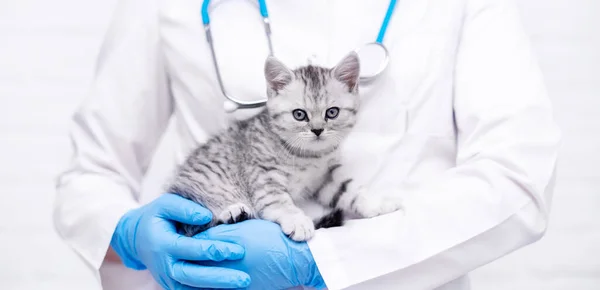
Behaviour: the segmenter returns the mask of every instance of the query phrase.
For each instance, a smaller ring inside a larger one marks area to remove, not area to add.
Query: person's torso
[[[389,65],[383,74],[369,85],[360,87],[362,104],[354,130],[345,140],[341,150],[341,163],[354,169],[356,180],[374,192],[409,194],[412,188],[454,166],[456,151],[456,133],[453,116],[453,75],[456,51],[463,18],[464,0],[406,0],[398,2],[383,42],[389,51]],[[258,110],[240,110],[229,115],[223,108],[224,96],[218,83],[200,14],[202,0],[166,0],[161,2],[159,19],[161,43],[170,80],[171,92],[175,100],[175,164],[180,163],[193,148],[227,127],[231,120],[255,114]],[[267,1],[272,28],[273,53],[290,67],[304,65],[311,61],[315,64],[331,66],[350,51],[375,40],[389,4],[386,0],[363,1],[355,0],[300,0]],[[257,100],[265,97],[266,87],[263,70],[268,51],[268,45],[258,7],[255,1],[224,0],[212,2],[210,12],[212,34],[220,71],[226,91],[242,100]]]

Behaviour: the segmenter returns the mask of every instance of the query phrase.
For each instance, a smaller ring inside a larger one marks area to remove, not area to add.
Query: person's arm
[[[124,213],[139,206],[135,196],[141,187],[141,182],[154,151],[169,121],[173,108],[172,99],[167,90],[167,80],[163,66],[157,26],[157,1],[128,0],[119,2],[102,45],[95,74],[87,97],[71,119],[70,136],[73,152],[72,159],[67,169],[61,173],[57,181],[57,192],[54,211],[54,222],[58,232],[66,242],[92,266],[98,269],[106,255],[115,226]]]
[[[340,289],[392,273],[380,282],[407,289],[432,289],[464,275],[478,267],[510,253],[541,238],[546,229],[560,141],[560,136],[538,66],[518,17],[518,11],[512,0],[468,0],[455,71],[455,99],[454,106],[458,137],[457,165],[436,178],[429,180],[412,192],[408,192],[404,204],[405,210],[371,219],[353,221],[344,227],[320,231],[309,243],[313,256],[329,290]]]

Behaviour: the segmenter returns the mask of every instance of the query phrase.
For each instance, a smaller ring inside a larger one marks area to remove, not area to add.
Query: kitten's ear
[[[288,68],[279,60],[273,56],[269,56],[266,60],[264,68],[265,77],[269,88],[277,92],[290,83],[291,83],[293,75],[292,71]]]
[[[350,91],[354,91],[357,87],[359,79],[360,71],[360,64],[358,56],[356,52],[351,52],[344,57],[332,70],[333,72],[333,76],[338,80],[343,83],[348,87]]]

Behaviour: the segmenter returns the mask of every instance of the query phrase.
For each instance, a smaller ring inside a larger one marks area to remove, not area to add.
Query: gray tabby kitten
[[[316,228],[342,225],[343,211],[355,213],[364,217],[376,216],[394,209],[364,200],[357,192],[349,193],[347,189],[351,179],[333,174],[340,166],[337,160],[337,147],[354,126],[360,102],[358,91],[359,61],[356,53],[350,53],[332,69],[310,65],[291,70],[274,57],[269,57],[265,64],[268,99],[266,109],[253,118],[235,123],[229,129],[214,137],[194,151],[180,167],[168,192],[175,193],[201,204],[214,214],[213,222],[206,226],[181,225],[184,234],[190,236],[222,223],[231,224],[256,217],[278,223],[286,235],[297,241],[305,241],[312,237]],[[311,202],[321,204],[328,211],[323,217],[311,218],[298,206]]]

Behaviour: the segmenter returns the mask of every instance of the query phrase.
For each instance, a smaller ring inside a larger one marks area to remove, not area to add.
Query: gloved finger
[[[201,288],[193,287],[176,282],[175,283],[174,287],[173,285],[173,290],[213,290],[215,289],[205,288]]]
[[[231,289],[244,288],[249,286],[251,281],[250,277],[247,273],[240,271],[227,268],[201,266],[183,261],[179,261],[173,264],[172,275],[173,279],[184,285],[200,288],[210,288]]]
[[[160,213],[163,218],[176,221],[184,224],[195,225],[203,225],[209,223],[212,219],[212,213],[204,207],[190,200],[174,194],[166,194],[161,197],[161,202]]]
[[[245,249],[241,246],[236,244],[220,241],[193,238],[182,236],[178,236],[171,245],[168,250],[172,256],[178,259],[194,261],[213,261],[234,260],[238,260],[244,257]]]
[[[208,229],[193,236],[193,237],[197,239],[216,240],[235,243],[240,240],[239,233],[240,223],[234,224],[222,224]],[[243,223],[250,223],[254,222],[254,220],[250,220]],[[279,229],[278,227],[278,231],[282,231]]]

